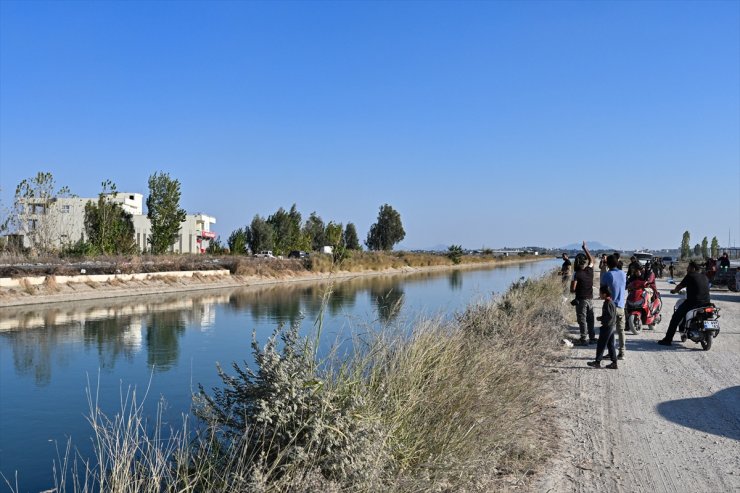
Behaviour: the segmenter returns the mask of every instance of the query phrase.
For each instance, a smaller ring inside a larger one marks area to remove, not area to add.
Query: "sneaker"
[[[616,361],[613,362],[605,367],[605,368],[610,369],[618,369],[618,365]]]
[[[597,344],[597,339],[595,338],[589,338],[588,343],[589,344]]]
[[[576,345],[583,346],[587,346],[588,344],[588,340],[584,338],[581,339],[575,343]]]
[[[666,346],[671,346],[672,344],[672,342],[670,340],[662,339],[658,341],[657,340],[658,344]]]
[[[619,351],[617,358],[619,360],[623,360],[625,356],[624,352],[623,351]]]
[[[601,361],[596,360],[594,361],[590,361],[586,363],[589,366],[593,368],[601,368]]]

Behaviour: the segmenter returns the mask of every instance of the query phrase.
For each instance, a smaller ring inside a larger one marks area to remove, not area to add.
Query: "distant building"
[[[85,205],[89,202],[97,202],[98,198],[56,197],[23,199],[23,221],[15,236],[20,237],[24,247],[35,247],[42,246],[46,249],[60,249],[85,239],[84,219],[85,215]],[[207,247],[210,241],[216,238],[216,233],[211,230],[211,226],[217,222],[213,216],[197,213],[187,215],[181,226],[178,237],[169,249],[173,253],[202,253]],[[106,195],[109,199],[120,204],[123,210],[131,214],[134,228],[134,239],[140,251],[145,252],[149,250],[148,240],[151,236],[151,222],[143,212],[143,195],[138,193],[117,193]]]

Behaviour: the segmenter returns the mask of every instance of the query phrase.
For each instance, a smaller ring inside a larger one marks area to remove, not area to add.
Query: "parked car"
[[[669,256],[663,256],[662,259],[663,264],[667,266],[671,264],[671,263],[675,261],[673,257]]]
[[[653,254],[649,253],[641,252],[635,252],[634,255],[637,259],[643,266],[647,264],[648,261],[652,261],[653,259]]]
[[[262,251],[259,253],[255,254],[255,257],[260,258],[267,258],[274,259],[275,257],[272,251]]]
[[[288,258],[294,258],[299,259],[306,258],[310,255],[307,252],[303,251],[292,251],[288,254]]]

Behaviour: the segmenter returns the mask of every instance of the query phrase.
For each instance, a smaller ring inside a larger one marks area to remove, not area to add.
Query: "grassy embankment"
[[[329,255],[313,255],[307,259],[265,259],[243,256],[219,256],[185,255],[119,257],[101,257],[71,260],[55,257],[30,259],[5,257],[0,260],[0,277],[46,276],[45,282],[39,286],[22,281],[18,288],[0,289],[0,297],[22,297],[61,294],[83,290],[134,288],[160,286],[164,288],[174,288],[217,283],[221,281],[236,283],[258,280],[290,280],[331,273],[380,272],[412,268],[451,267],[455,265],[450,258],[444,255],[409,253],[405,252],[355,252],[338,261]],[[520,257],[462,256],[460,266],[466,266],[507,264],[541,259],[535,256]],[[95,274],[127,274],[144,273],[155,274],[146,282],[114,278],[100,284],[84,276]],[[223,276],[215,276],[169,277],[160,273],[198,270],[228,270],[231,275],[230,281]],[[68,283],[69,288],[62,289],[56,281],[56,276],[74,276],[82,273],[86,274],[75,281]]]
[[[96,456],[77,470],[76,481],[59,481],[58,491],[102,490],[111,492],[172,491],[440,491],[493,490],[524,479],[547,453],[547,438],[553,434],[547,420],[549,380],[542,364],[555,356],[565,322],[561,283],[556,278],[517,283],[501,298],[471,306],[450,320],[419,320],[410,327],[370,330],[355,339],[353,356],[316,361],[315,340],[298,338],[296,327],[278,331],[263,349],[253,343],[257,367],[251,370],[238,366],[220,372],[224,386],[213,390],[203,390],[194,398],[198,432],[195,439],[187,426],[165,440],[160,424],[147,423],[133,395],[127,402],[125,414],[109,419],[100,413],[91,397],[90,419],[95,432]],[[60,463],[59,470],[72,474],[73,465]]]

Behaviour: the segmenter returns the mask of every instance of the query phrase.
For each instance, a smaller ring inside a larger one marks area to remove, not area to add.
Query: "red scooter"
[[[645,281],[640,279],[631,281],[627,287],[628,294],[625,306],[625,315],[627,319],[627,327],[634,336],[641,331],[643,326],[650,330],[654,330],[654,325],[660,323],[661,317],[662,300],[653,282]]]

